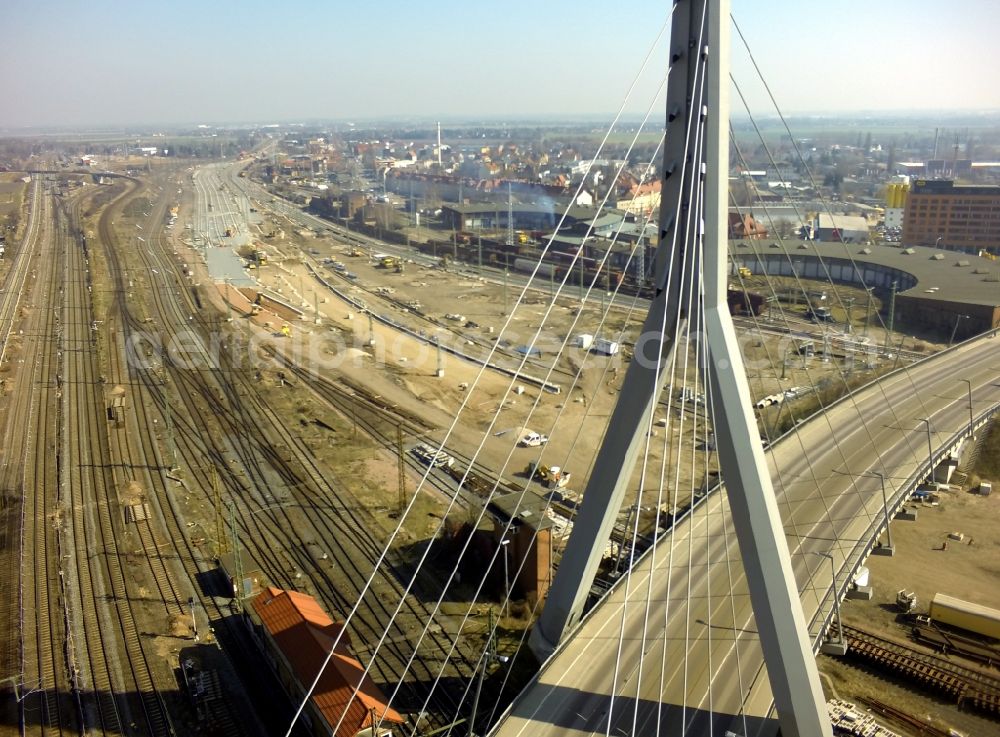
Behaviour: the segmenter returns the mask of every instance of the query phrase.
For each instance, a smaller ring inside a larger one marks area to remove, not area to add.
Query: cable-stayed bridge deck
[[[637,565],[630,580],[614,588],[548,662],[536,680],[518,697],[493,735],[642,734],[684,723],[690,734],[706,734],[710,721],[718,735],[729,729],[742,736],[775,734],[779,725],[771,717],[771,696],[724,494],[713,494]],[[879,481],[871,473],[883,472],[894,496],[906,497],[913,482],[925,477],[928,461],[925,419],[929,419],[935,455],[969,427],[964,380],[970,380],[977,407],[994,407],[1000,399],[995,367],[1000,356],[1000,341],[984,336],[892,375],[809,420],[772,447],[768,460],[810,632],[817,644],[831,612],[831,573],[826,561],[814,554],[834,549],[838,590],[843,592],[851,570],[861,563],[881,527],[883,511]]]

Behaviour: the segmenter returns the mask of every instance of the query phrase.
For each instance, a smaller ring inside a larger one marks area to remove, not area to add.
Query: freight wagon
[[[540,265],[536,259],[522,258],[516,258],[514,261],[514,270],[531,274],[538,265],[537,277],[558,278],[560,272],[554,264],[543,262]]]
[[[933,621],[969,631],[996,640],[1000,640],[1000,610],[969,602],[936,592],[931,602],[929,614]]]

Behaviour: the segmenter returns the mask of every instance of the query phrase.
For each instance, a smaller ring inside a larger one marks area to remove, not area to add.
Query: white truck
[[[548,436],[531,431],[527,431],[520,439],[520,444],[524,447],[537,447],[545,444],[548,440]]]
[[[591,351],[609,356],[613,356],[618,354],[620,349],[619,343],[599,338],[594,340],[591,346]]]

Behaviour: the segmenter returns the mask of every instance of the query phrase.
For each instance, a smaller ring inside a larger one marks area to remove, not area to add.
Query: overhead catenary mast
[[[514,246],[514,227],[513,210],[512,187],[511,182],[508,180],[508,202],[507,225],[506,246]]]

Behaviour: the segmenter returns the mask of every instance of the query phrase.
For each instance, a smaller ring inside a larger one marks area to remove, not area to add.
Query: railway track
[[[202,310],[160,243],[127,265],[121,261],[110,219],[138,189],[126,180],[108,200],[98,224],[99,244],[115,285],[109,314],[95,315],[91,244],[82,236],[79,201],[67,202],[60,216],[66,233],[44,263],[50,271],[34,281],[39,304],[61,306],[37,311],[37,336],[52,336],[49,345],[32,348],[37,363],[24,364],[41,396],[8,415],[39,438],[19,449],[38,466],[23,466],[52,494],[33,493],[23,518],[33,521],[24,551],[35,567],[31,579],[43,588],[31,591],[24,610],[38,613],[34,637],[26,638],[21,652],[38,662],[37,682],[59,684],[50,690],[38,689],[23,704],[32,733],[172,735],[171,718],[141,636],[136,601],[153,599],[168,619],[182,612],[186,593],[194,590],[214,626],[234,627],[230,610],[193,586],[212,565],[195,544],[167,474],[173,464],[164,448],[163,426],[173,412],[174,437],[187,485],[211,505],[210,466],[218,467],[227,502],[231,502],[247,564],[262,568],[276,585],[300,590],[305,579],[333,616],[350,610],[382,552],[382,542],[366,531],[375,528],[370,511],[362,508],[259,393],[251,370],[238,367],[224,345],[220,356],[203,354],[206,366],[195,370],[165,351],[153,365],[126,362],[128,339],[150,331],[149,317],[163,328],[160,338],[172,338],[189,329],[207,341],[222,328],[217,315]],[[444,627],[431,628],[411,666],[415,637],[431,612],[414,596],[408,597],[371,670],[376,680],[391,685],[405,679],[399,702],[421,706],[436,676],[438,654],[452,649],[454,640]],[[390,564],[375,574],[374,586],[351,626],[360,653],[381,636],[409,573]],[[342,403],[353,397],[356,420],[388,437],[400,420],[413,435],[432,430],[415,417],[401,417],[362,390],[330,384]],[[432,721],[444,723],[456,714],[463,681],[472,675],[478,651],[460,642],[461,658],[449,670],[459,677],[454,687],[438,686],[430,703]],[[105,391],[121,379],[132,393],[124,426],[108,424]],[[125,298],[136,267],[163,280],[139,309]],[[123,520],[119,492],[137,482],[151,514],[133,522]],[[228,735],[258,734],[240,708],[213,720],[214,733]],[[136,560],[152,583],[150,592],[137,594],[134,581]],[[15,273],[27,281],[28,268]]]
[[[311,452],[297,436],[290,436],[276,413],[259,398],[249,385],[247,374],[236,374],[243,386],[227,392],[228,404],[244,413],[241,425],[264,416],[277,437],[284,435],[287,455],[280,453],[272,459],[289,492],[284,501],[292,506],[273,505],[268,516],[278,529],[303,529],[299,536],[305,543],[307,554],[298,556],[298,562],[312,569],[317,593],[332,603],[332,610],[341,613],[349,611],[360,595],[362,586],[382,554],[383,542],[366,532],[378,527],[370,517],[371,512],[362,509],[328,471],[320,466]],[[358,643],[374,643],[380,638],[393,612],[392,602],[403,600],[403,607],[387,637],[388,643],[378,655],[373,672],[382,683],[394,684],[404,679],[404,666],[409,661],[415,631],[430,617],[430,611],[412,597],[402,598],[402,582],[410,580],[410,572],[387,560],[384,569],[375,575],[375,587],[366,597],[353,624],[352,638]],[[422,647],[422,657],[417,659],[416,674],[405,677],[413,692],[404,703],[421,703],[426,682],[433,679],[432,664],[439,653],[448,651],[453,640],[440,629]],[[443,713],[453,713],[455,708],[454,694],[443,693],[435,707]],[[464,665],[472,672],[471,653],[466,653]],[[315,559],[329,554],[331,565]]]
[[[57,395],[59,314],[54,306],[61,261],[59,250],[65,235],[55,221],[49,194],[36,201],[42,219],[40,244],[30,244],[24,255],[31,263],[30,272],[36,277],[24,306],[27,314],[20,330],[22,359],[15,382],[15,400],[6,437],[20,455],[24,518],[21,540],[21,634],[22,674],[21,729],[23,734],[59,735],[72,728],[74,722],[63,615],[59,571],[57,468],[55,453],[59,423]]]
[[[333,564],[319,560],[318,543],[306,540],[290,546],[280,538],[295,527],[329,540],[363,536],[366,526],[359,520],[353,523],[344,520],[346,507],[316,498],[308,486],[321,482],[327,472],[316,468],[311,478],[296,461],[309,465],[308,448],[289,449],[286,443],[263,442],[246,430],[260,424],[260,415],[243,407],[255,393],[248,376],[240,387],[229,381],[239,371],[195,370],[174,363],[164,354],[159,366],[148,365],[139,371],[154,397],[153,405],[165,408],[166,395],[159,383],[164,379],[179,393],[182,411],[176,413],[174,426],[177,445],[195,487],[210,488],[207,465],[216,465],[228,496],[260,504],[271,500],[259,497],[260,489],[268,489],[267,481],[278,472],[279,486],[303,492],[294,505],[321,515],[305,514],[310,523],[302,523],[301,515],[284,508],[268,509],[263,515],[239,511],[240,532],[249,558],[260,561],[275,584],[297,589],[294,571],[308,571],[326,596],[349,587],[332,585],[332,573],[351,574],[350,558],[342,560],[340,550],[325,548],[335,553]],[[171,266],[144,254],[145,271],[167,275],[166,288],[152,294],[150,312],[160,325],[177,330],[186,325],[191,305],[178,306],[171,296]],[[148,330],[145,315],[128,325],[135,332]],[[332,611],[343,611],[351,600],[344,594],[340,606]],[[334,532],[322,529],[333,519],[339,526]],[[372,554],[382,550],[366,537]],[[287,560],[291,566],[272,563]],[[287,435],[283,424],[276,429]],[[271,424],[277,419],[270,413]]]
[[[63,322],[64,356],[65,415],[68,425],[64,487],[68,487],[77,570],[77,603],[82,616],[83,639],[90,660],[93,691],[96,696],[95,722],[109,733],[130,733],[159,737],[173,734],[172,725],[141,640],[133,599],[135,594],[126,582],[127,560],[118,545],[123,533],[114,475],[94,327],[93,283],[88,243],[81,233],[78,209],[69,217],[78,240],[67,252],[66,308]],[[126,196],[131,185],[126,184],[119,196]]]
[[[84,401],[80,387],[80,358],[77,353],[90,347],[85,342],[81,345],[79,328],[75,323],[82,319],[81,306],[84,272],[69,275],[70,259],[67,254],[63,283],[63,332],[60,345],[64,360],[60,367],[63,385],[60,407],[62,421],[70,430],[60,434],[59,454],[60,462],[59,487],[66,508],[68,523],[65,532],[67,553],[75,569],[68,577],[67,590],[68,606],[73,616],[74,640],[80,648],[80,661],[78,665],[78,688],[89,695],[83,709],[83,724],[104,734],[120,732],[125,722],[117,696],[124,688],[115,684],[113,674],[119,666],[106,639],[107,628],[98,597],[104,590],[104,581],[93,562],[94,555],[103,549],[91,546],[93,520],[86,515],[87,500],[84,495],[83,477],[91,465],[89,456],[83,461],[82,436],[93,430],[75,424]],[[77,249],[75,242],[67,251]]]
[[[130,288],[133,278],[138,283],[154,272],[135,268],[143,264],[126,263],[111,229],[104,223],[104,253],[117,296],[109,312],[109,330],[104,333],[111,354],[118,354],[113,360],[127,363],[129,397],[126,414],[127,422],[137,427],[146,467],[151,469],[152,487],[146,494],[153,518],[165,529],[164,542],[156,544],[157,557],[173,559],[179,587],[192,594],[204,610],[221,639],[242,637],[242,627],[227,604],[223,605],[197,582],[216,565],[199,549],[180,509],[175,488],[168,488],[168,475],[173,464],[170,439],[164,432],[164,426],[173,425],[177,455],[191,479],[186,493],[200,492],[209,487],[194,482],[208,478],[208,466],[215,464],[225,473],[227,460],[213,451],[213,443],[219,432],[206,418],[193,419],[187,408],[193,400],[184,396],[187,388],[179,387],[180,400],[173,398],[170,368],[161,363],[162,352],[154,346],[148,357],[142,347],[144,338],[155,337],[158,345],[159,333],[151,333],[147,317],[154,314],[158,319],[169,302],[168,292],[174,286],[164,283],[162,289],[150,290],[152,307],[134,299]],[[245,718],[251,707],[239,691],[199,712],[201,729],[211,728],[214,735],[260,735],[256,721]],[[223,659],[220,664],[233,682],[237,664],[248,672],[257,668],[238,652],[229,652],[231,662]],[[158,201],[153,211],[153,222],[147,231],[151,243],[157,240],[155,220],[163,215],[167,203]],[[199,407],[196,413],[213,415],[213,407]],[[166,280],[166,273],[161,266],[152,268]],[[119,362],[113,371],[123,372],[124,368]],[[153,526],[148,519],[138,523]],[[172,323],[161,323],[169,329]]]
[[[137,504],[127,524],[136,548],[130,552],[145,568],[144,580],[150,583],[149,599],[161,607],[163,621],[174,622],[183,614],[186,602],[193,597],[203,604],[211,619],[222,620],[232,613],[217,607],[211,597],[202,597],[196,582],[205,569],[181,524],[170,474],[174,458],[162,450],[159,438],[164,428],[164,415],[157,409],[170,401],[158,372],[152,368],[145,368],[130,345],[129,338],[146,328],[145,315],[135,316],[130,303],[132,278],[127,278],[120,258],[118,240],[111,226],[112,219],[120,217],[123,206],[143,190],[138,186],[131,195],[103,213],[98,225],[102,257],[106,263],[114,294],[100,337],[108,380],[105,387],[121,386],[125,391],[121,425],[105,417],[120,470],[117,480],[127,488],[132,484]],[[198,730],[210,729],[212,734],[227,737],[261,734],[255,722],[246,718],[249,705],[237,691],[215,701],[211,713],[203,714]],[[157,202],[153,218],[163,218],[167,200]],[[170,686],[177,683],[173,671]],[[230,667],[230,680],[236,680]]]
[[[158,410],[169,400],[160,384],[164,379],[179,397],[173,423],[175,440],[193,488],[200,489],[211,505],[210,465],[217,468],[227,498],[237,501],[234,511],[245,557],[263,569],[276,585],[301,589],[297,574],[305,573],[333,614],[349,610],[383,548],[365,530],[373,527],[313,456],[309,448],[289,431],[285,421],[258,396],[251,371],[237,367],[224,349],[217,355],[200,354],[198,369],[163,352],[156,368],[152,364],[138,371]],[[125,331],[148,332],[147,316],[166,330],[156,339],[161,345],[182,330],[195,328],[204,339],[221,328],[216,315],[203,316],[185,289],[175,290],[182,282],[173,262],[153,250],[139,253],[144,272],[163,274],[163,289],[149,290],[149,315],[129,315]],[[400,625],[372,673],[388,684],[398,679],[411,653],[401,646],[409,637],[407,628]],[[371,641],[380,635],[391,611],[384,602],[399,599],[389,592],[370,597],[372,610],[356,620],[355,642]],[[410,626],[424,622],[428,613],[408,598],[405,609]],[[451,640],[437,633],[427,650],[439,652],[451,646]],[[379,584],[400,590],[394,575],[390,570],[376,578]],[[455,704],[451,699],[440,707],[442,713],[454,712]],[[288,540],[289,530],[297,530],[299,540]],[[433,676],[428,669],[422,677],[428,680]],[[466,665],[472,673],[471,652]]]
[[[28,240],[14,267],[15,283],[30,280],[28,300],[20,293],[15,304],[22,303],[18,348],[20,357],[12,403],[8,408],[5,451],[20,464],[7,463],[2,472],[4,487],[10,489],[12,467],[20,466],[20,478],[15,480],[21,496],[20,567],[20,733],[25,734],[170,734],[169,730],[122,730],[129,723],[122,715],[124,694],[140,690],[113,681],[118,662],[108,641],[110,630],[101,594],[108,591],[99,561],[106,542],[95,542],[95,520],[101,504],[94,495],[104,492],[99,437],[87,420],[95,409],[88,396],[95,377],[86,370],[91,365],[89,296],[91,292],[87,259],[74,242],[80,200],[61,201],[48,194],[40,197],[36,184],[32,220],[41,219],[41,247]],[[110,599],[127,598],[120,578]],[[134,674],[142,672],[136,663],[130,664]]]
[[[436,442],[429,437],[437,428],[426,423],[416,415],[365,391],[360,387],[351,384],[344,386],[291,362],[267,345],[264,349],[274,361],[294,376],[323,401],[361,428],[384,447],[394,453],[398,451],[399,433],[408,441],[416,438],[425,439],[436,448]],[[486,501],[499,493],[522,493],[524,487],[496,477],[486,466],[451,448],[445,448],[446,452],[460,462],[461,466],[444,467],[441,471],[475,496],[477,501]],[[406,452],[404,462],[420,476],[426,472],[426,465]],[[437,478],[429,474],[428,479],[431,484],[437,483]],[[449,495],[453,489],[449,484],[442,491]]]
[[[943,629],[932,623],[931,625],[919,625],[914,627],[911,632],[911,636],[914,640],[943,654],[951,653],[995,668],[1000,666],[1000,647],[988,644],[980,640],[968,637]]]
[[[10,460],[24,458],[28,424],[27,416],[29,405],[28,379],[23,378],[32,372],[23,368],[12,374],[13,362],[9,353],[12,331],[20,319],[18,308],[26,297],[25,287],[37,245],[42,203],[41,183],[39,179],[32,185],[28,224],[22,241],[11,250],[0,299],[0,335],[4,336],[0,354],[0,369],[3,373],[1,397],[11,390],[7,401],[0,400],[5,406],[5,459],[0,469],[0,560],[2,567],[0,578],[0,621],[8,623],[0,648],[0,677],[15,679],[11,683],[17,683],[23,676],[23,635],[25,631],[22,574],[24,562],[24,528],[28,518],[23,482],[23,463]],[[20,718],[13,708],[9,716],[10,722]]]
[[[899,709],[874,698],[861,697],[859,700],[867,706],[875,713],[880,715],[905,727],[921,737],[954,737],[956,733],[952,730],[948,730],[935,727],[903,710]]]
[[[862,659],[879,667],[896,673],[926,688],[938,691],[954,699],[959,705],[994,715],[1000,714],[1000,680],[953,663],[945,659],[924,653],[900,643],[894,642],[855,627],[843,626],[843,633],[849,646],[848,655]]]

